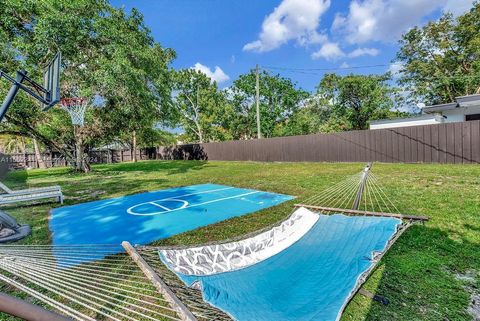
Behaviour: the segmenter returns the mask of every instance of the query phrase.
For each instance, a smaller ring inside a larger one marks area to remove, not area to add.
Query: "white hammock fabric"
[[[299,208],[286,220],[276,227],[250,238],[235,242],[176,250],[160,250],[160,255],[169,268],[178,273],[201,276],[233,271],[247,267],[267,259],[279,253],[289,247],[303,237],[319,219],[318,215],[304,208]]]

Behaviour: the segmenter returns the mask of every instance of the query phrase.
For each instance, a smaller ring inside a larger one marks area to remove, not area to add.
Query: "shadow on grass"
[[[21,186],[25,187],[28,179],[28,172],[25,170],[17,170],[13,171],[9,171],[8,176],[4,179],[1,181],[10,188],[14,189],[16,188],[20,188],[20,185]]]
[[[171,187],[166,179],[156,178],[142,179],[132,175],[122,175],[122,173],[140,172],[145,173],[162,173],[165,175],[172,175],[186,173],[193,170],[200,170],[208,163],[204,161],[142,161],[144,162],[130,163],[108,164],[94,166],[91,172],[86,174],[75,172],[68,168],[59,168],[44,170],[35,170],[31,171],[23,170],[15,171],[10,173],[6,182],[8,186],[14,189],[28,188],[29,179],[34,180],[48,179],[48,182],[33,185],[36,187],[47,186],[54,184],[61,186],[66,197],[66,205],[86,201],[101,199],[103,195],[110,198],[112,194],[130,195],[150,191],[159,188]],[[13,204],[7,207],[12,208],[20,206],[29,206],[38,205],[38,201],[20,204]]]
[[[191,160],[189,161],[148,161],[133,163],[124,163],[103,165],[99,165],[94,168],[95,172],[110,172],[108,171],[124,172],[141,171],[147,173],[149,172],[166,171],[168,175],[172,175],[176,174],[185,173],[192,170],[199,170],[203,168],[207,163],[206,161],[195,161]]]
[[[364,298],[358,295],[349,303],[342,320],[353,320],[354,316],[359,314],[357,309],[363,310],[367,308],[365,320],[471,320],[471,316],[466,312],[471,299],[470,295],[465,289],[465,284],[454,276],[463,273],[468,270],[480,271],[480,259],[478,253],[479,246],[464,239],[454,240],[450,238],[448,233],[439,229],[416,225],[404,233],[382,260],[375,272],[364,286],[368,290],[388,298],[391,302],[387,307],[375,302],[369,302]]]
[[[205,161],[143,161],[135,163],[122,163],[110,164],[94,165],[91,172],[86,174],[73,171],[72,169],[67,167],[61,168],[52,168],[45,170],[20,170],[9,172],[6,182],[16,188],[26,188],[29,178],[37,180],[46,179],[53,181],[58,185],[62,185],[62,181],[56,179],[58,178],[63,179],[67,184],[69,179],[83,178],[92,179],[92,176],[100,176],[97,178],[101,179],[101,175],[114,175],[123,172],[133,172],[140,171],[144,173],[158,172],[162,172],[168,175],[172,175],[184,173],[194,170],[200,170],[208,163]],[[34,186],[41,186],[46,184],[37,184]],[[214,166],[210,164],[209,167]]]
[[[467,229],[475,231],[480,232],[480,225],[477,225],[475,226],[471,224],[466,223],[465,225],[464,223],[464,227]]]

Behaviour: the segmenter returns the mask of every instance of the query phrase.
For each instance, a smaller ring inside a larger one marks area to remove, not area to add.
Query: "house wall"
[[[407,127],[425,125],[435,124],[439,124],[440,123],[435,116],[435,115],[430,116],[432,117],[410,118],[400,119],[392,121],[387,121],[383,123],[371,123],[370,125],[370,129],[374,130],[375,129],[396,128],[401,127]]]
[[[468,107],[465,107],[457,108],[453,110],[448,110],[441,113],[446,116],[445,122],[458,122],[465,121],[465,115],[476,114],[480,114],[480,106],[472,106]]]
[[[445,124],[446,123],[460,122],[465,121],[465,114],[456,112],[444,111],[442,114],[447,117],[444,120]]]
[[[382,129],[389,128],[408,127],[415,126],[436,124],[445,123],[452,123],[463,122],[467,119],[465,115],[480,114],[480,107],[478,104],[477,106],[463,107],[457,108],[450,110],[445,110],[438,114],[431,113],[416,117],[406,118],[394,120],[388,120],[377,122],[372,122],[370,125],[370,129]],[[443,118],[439,117],[439,115],[447,116]]]

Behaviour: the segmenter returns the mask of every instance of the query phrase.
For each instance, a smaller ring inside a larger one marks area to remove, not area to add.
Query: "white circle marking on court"
[[[151,201],[138,204],[131,207],[127,209],[127,213],[131,215],[140,216],[149,216],[161,214],[170,212],[170,211],[182,209],[188,206],[189,204],[187,201],[179,199],[160,199],[162,200]],[[164,210],[161,211],[152,212],[148,213],[143,213],[135,212],[134,209],[141,206],[148,204],[158,207]],[[165,206],[157,203],[158,202],[176,202],[181,203],[181,206],[172,209]]]

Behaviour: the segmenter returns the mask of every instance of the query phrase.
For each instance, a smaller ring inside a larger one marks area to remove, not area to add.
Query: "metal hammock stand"
[[[0,280],[36,299],[54,311],[75,320],[175,320],[202,321],[217,320],[222,321],[233,320],[229,315],[203,301],[202,293],[196,289],[186,287],[182,281],[160,261],[158,251],[167,247],[143,246],[132,247],[128,242],[124,242],[121,247],[117,245],[71,245],[67,246],[35,245],[0,245]],[[379,180],[371,171],[371,163],[362,172],[326,189],[322,194],[314,196],[294,206],[308,208],[325,214],[340,213],[348,215],[361,215],[393,217],[402,219],[403,223],[388,244],[385,250],[374,257],[373,266],[362,274],[347,302],[352,298],[373,271],[384,254],[408,227],[417,222],[426,222],[427,217],[401,214],[379,186]],[[30,315],[42,316],[42,312],[36,307],[24,302],[14,307],[5,308],[0,303],[0,310],[18,316],[26,318]],[[242,239],[256,235],[273,227],[271,226],[260,231],[225,241],[209,244],[221,244]],[[52,316],[45,309],[45,320]],[[187,247],[168,247],[170,249]]]

